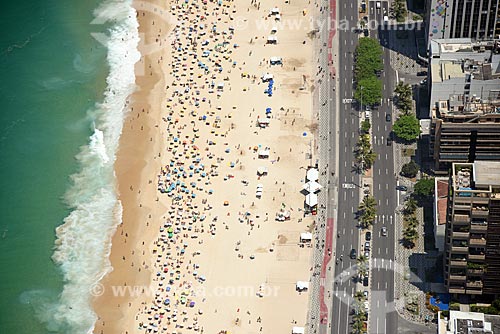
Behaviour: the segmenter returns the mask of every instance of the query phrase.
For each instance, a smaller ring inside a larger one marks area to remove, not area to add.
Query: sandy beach
[[[308,166],[314,163],[316,125],[313,121],[312,100],[315,87],[312,60],[314,54],[309,15],[314,11],[313,6],[286,1],[201,1],[137,1],[135,5],[140,25],[142,59],[136,67],[138,89],[130,98],[130,113],[125,121],[115,168],[119,195],[123,208],[123,221],[112,240],[111,264],[115,270],[103,279],[95,294],[94,306],[99,318],[94,333],[182,333],[193,332],[222,333],[290,333],[293,326],[305,327],[309,293],[296,291],[296,281],[309,281],[311,276],[311,247],[299,243],[300,233],[314,230],[315,216],[304,215],[304,185]],[[287,25],[288,19],[302,22],[300,27]],[[279,213],[290,216],[288,220],[276,219]],[[281,63],[271,65],[273,57],[281,58]]]

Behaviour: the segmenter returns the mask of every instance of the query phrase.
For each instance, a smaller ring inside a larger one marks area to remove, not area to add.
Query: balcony
[[[466,278],[466,276],[464,275],[454,274],[450,274],[449,279],[450,281],[454,281],[465,282]]]
[[[486,244],[486,239],[482,238],[470,238],[469,243],[470,246],[485,246]]]
[[[454,294],[465,294],[465,288],[463,287],[451,287],[451,285],[448,289],[448,292]]]
[[[468,224],[470,221],[470,217],[468,215],[456,214],[453,217],[453,224],[457,223],[460,224]]]
[[[467,290],[466,294],[473,295],[481,295],[483,294],[482,289],[478,289],[472,288],[474,289],[467,289]]]
[[[474,269],[468,268],[467,270],[467,274],[470,275],[478,275],[480,276],[484,274],[484,269]]]
[[[484,196],[474,195],[473,198],[474,203],[479,204],[488,205],[489,201],[489,198]]]
[[[475,223],[471,223],[470,226],[470,232],[486,232],[488,227],[487,223],[478,223],[480,224]]]
[[[454,253],[468,253],[468,247],[466,246],[452,246],[451,252],[452,251]]]
[[[484,209],[473,208],[472,211],[471,216],[473,217],[482,218],[486,219],[488,217],[489,211],[490,210]]]
[[[485,260],[485,255],[483,254],[469,254],[468,259],[471,260]]]
[[[463,260],[451,260],[450,262],[450,266],[455,267],[466,267],[467,265],[467,263],[465,259]]]
[[[469,232],[465,232],[453,231],[452,234],[452,238],[467,239],[469,238]]]
[[[465,246],[451,246],[451,252],[454,253],[465,253],[465,254],[469,252],[469,247]]]

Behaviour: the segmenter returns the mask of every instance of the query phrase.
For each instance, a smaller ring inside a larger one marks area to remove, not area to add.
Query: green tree
[[[355,80],[358,82],[364,78],[376,76],[376,72],[382,70],[383,68],[382,58],[383,52],[382,48],[378,40],[373,38],[367,37],[363,37],[358,40],[358,45],[355,52]]]
[[[396,100],[396,104],[399,109],[406,115],[408,115],[412,110],[413,105],[412,100],[412,89],[410,85],[402,83],[398,83],[395,88]]]
[[[368,258],[363,255],[360,255],[357,259],[357,267],[358,275],[360,278],[366,276],[368,273],[369,267],[368,262]]]
[[[412,215],[406,215],[404,218],[404,224],[410,228],[415,228],[417,227],[419,222],[415,214],[410,214]]]
[[[365,295],[364,297],[363,291],[357,291],[354,296],[354,298],[355,298],[359,301],[364,301],[365,299]]]
[[[367,119],[366,119],[361,122],[361,131],[365,133],[368,133],[370,129],[371,125],[369,120]]]
[[[366,228],[373,224],[376,214],[377,211],[376,206],[376,201],[374,197],[372,196],[365,196],[360,204],[358,208],[359,220],[360,223],[363,228]]]
[[[354,153],[357,164],[363,164],[363,168],[364,170],[368,169],[372,166],[376,159],[377,155],[373,151],[371,146],[370,137],[368,134],[364,134],[359,137]]]
[[[415,183],[414,190],[414,194],[418,196],[424,197],[431,196],[434,192],[434,187],[435,181],[434,183],[434,178],[422,178]]]
[[[412,141],[418,138],[421,132],[419,122],[417,118],[413,115],[401,115],[393,125],[393,130],[396,136],[404,140],[408,141]]]
[[[409,198],[405,203],[404,210],[404,214],[406,215],[410,215],[415,213],[417,208],[417,203],[414,198]]]
[[[403,236],[405,247],[409,248],[413,248],[415,245],[415,243],[419,236],[418,237],[418,232],[415,228],[409,227],[408,227],[403,230]]]
[[[405,4],[403,0],[395,0],[392,4],[390,8],[391,16],[397,20],[397,22],[404,22],[406,18],[407,12]]]
[[[401,170],[401,174],[406,177],[411,178],[415,177],[417,174],[419,170],[419,165],[412,160],[410,162],[403,165]]]
[[[370,77],[365,77],[356,82],[357,84],[354,96],[356,100],[365,105],[374,105],[379,102],[382,97],[382,82],[375,76],[368,76]]]

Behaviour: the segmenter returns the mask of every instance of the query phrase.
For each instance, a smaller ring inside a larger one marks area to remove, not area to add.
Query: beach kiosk
[[[317,195],[313,193],[310,193],[306,195],[305,202],[306,206],[313,215],[316,215],[317,213],[318,197]]]
[[[313,168],[310,168],[307,172],[306,177],[308,181],[317,181],[319,177],[319,173],[317,169]]]
[[[305,332],[305,331],[304,327],[300,327],[294,326],[292,329],[292,334],[304,334]]]
[[[281,65],[283,64],[282,59],[281,57],[271,57],[270,60],[270,65]]]
[[[263,149],[265,150],[260,150],[258,153],[258,158],[261,159],[268,159],[270,155],[270,151],[267,149]]]
[[[309,287],[309,282],[305,281],[297,281],[296,286],[296,291],[301,292],[307,291]]]
[[[310,193],[315,193],[319,191],[322,187],[318,182],[314,181],[310,181],[303,185],[303,189]]]

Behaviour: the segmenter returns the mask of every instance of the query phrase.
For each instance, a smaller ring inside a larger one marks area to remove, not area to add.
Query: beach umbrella
[[[195,302],[193,301],[192,300],[189,304],[189,307],[193,308],[195,306]]]

